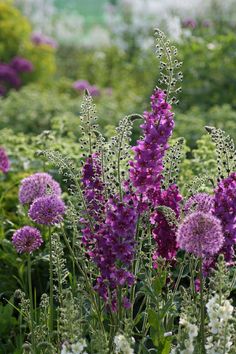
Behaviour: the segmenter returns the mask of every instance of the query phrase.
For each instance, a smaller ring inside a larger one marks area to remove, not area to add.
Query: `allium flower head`
[[[52,176],[46,173],[36,173],[22,180],[21,183],[19,191],[19,199],[21,204],[31,204],[36,198],[48,195],[55,195],[60,196],[61,194],[61,189],[59,185],[52,177]]]
[[[63,215],[65,212],[65,205],[64,203],[58,196],[54,195],[48,195],[46,196],[40,197],[36,199],[35,199],[30,208],[28,214],[30,218],[34,221],[39,224],[46,225],[54,225],[60,223],[63,219]]]
[[[43,240],[39,230],[33,227],[29,226],[25,226],[20,229],[17,230],[14,234],[12,238],[12,242],[14,245],[18,253],[31,253],[39,248],[43,242]]]
[[[4,148],[0,147],[0,171],[4,172],[2,173],[7,173],[9,170],[10,166],[10,162],[6,152]]]
[[[187,215],[195,211],[200,211],[208,213],[212,213],[214,210],[214,200],[213,196],[209,195],[206,193],[197,193],[188,199],[184,207],[185,214]]]
[[[224,241],[224,237],[222,231],[220,220],[208,213],[198,211],[191,214],[185,218],[183,222],[179,227],[177,233],[177,241],[180,248],[199,257],[203,257],[209,255],[214,255],[219,251],[222,246]]]
[[[24,58],[20,57],[17,57],[13,58],[10,64],[11,67],[18,73],[27,72],[31,72],[33,70],[33,66],[31,62]]]
[[[20,77],[19,76],[16,70],[14,69],[9,65],[0,63],[0,79],[1,83],[4,82],[13,87],[17,89],[20,87],[21,83]]]
[[[78,91],[84,91],[86,89],[88,90],[91,96],[98,96],[100,95],[100,91],[98,87],[96,85],[92,85],[86,80],[79,80],[73,83],[73,88]]]
[[[44,35],[41,33],[33,33],[31,37],[31,42],[38,46],[41,45],[47,45],[54,49],[58,46],[56,41],[52,38]]]

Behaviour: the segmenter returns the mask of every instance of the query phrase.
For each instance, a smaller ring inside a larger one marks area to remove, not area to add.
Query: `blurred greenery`
[[[24,75],[23,78],[23,83],[28,83],[32,81],[35,81],[41,84],[49,83],[47,82],[52,79],[56,71],[55,49],[48,45],[43,44],[37,45],[33,44],[31,41],[32,28],[29,20],[21,14],[19,10],[15,8],[10,0],[0,0],[0,62],[8,63],[13,58],[16,56],[20,56],[25,58],[32,62],[33,66],[33,71]]]

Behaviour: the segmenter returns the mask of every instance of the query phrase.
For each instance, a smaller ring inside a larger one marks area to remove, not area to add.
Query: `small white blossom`
[[[115,351],[116,354],[134,354],[134,350],[131,348],[130,344],[124,335],[120,334],[119,334],[114,337]],[[134,340],[132,336],[131,342],[134,343]]]
[[[215,294],[208,302],[206,305],[208,317],[209,317],[209,323],[208,325],[210,334],[207,338],[205,347],[208,354],[225,354],[229,353],[233,343],[232,340],[233,328],[231,322],[233,318],[233,307],[228,299],[221,299],[219,295]]]

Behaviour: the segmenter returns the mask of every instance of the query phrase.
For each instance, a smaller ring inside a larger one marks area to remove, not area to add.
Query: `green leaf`
[[[166,271],[164,270],[158,274],[155,278],[152,283],[152,286],[156,294],[159,295],[161,292],[166,283]]]

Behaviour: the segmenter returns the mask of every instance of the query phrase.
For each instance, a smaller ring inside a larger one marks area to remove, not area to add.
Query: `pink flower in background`
[[[58,44],[57,43],[54,39],[44,35],[41,33],[33,33],[31,37],[31,41],[36,45],[47,45],[53,48],[57,48]]]
[[[9,65],[18,73],[26,72],[30,72],[33,71],[33,67],[32,63],[28,60],[24,58],[20,57],[16,57],[12,59]]]
[[[195,29],[197,26],[197,24],[196,20],[189,18],[185,19],[182,21],[182,26],[185,28]]]
[[[86,80],[79,80],[73,83],[73,88],[78,91],[85,91],[83,90],[87,89],[91,96],[98,96],[100,95],[100,91],[98,87],[94,85],[90,85],[90,83]]]
[[[4,172],[2,173],[7,173],[9,171],[10,167],[10,162],[7,154],[4,148],[0,147],[0,171]]]

